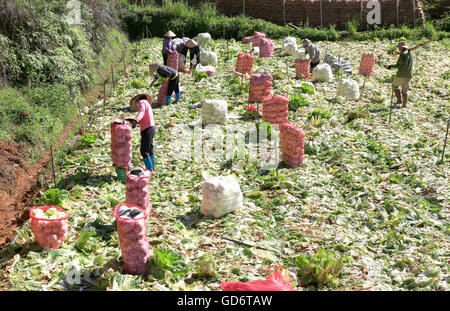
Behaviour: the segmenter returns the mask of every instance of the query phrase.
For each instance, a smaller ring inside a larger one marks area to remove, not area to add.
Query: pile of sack
[[[168,55],[167,64],[167,66],[173,68],[173,69],[178,71],[179,58],[179,54],[175,51],[171,51]]]
[[[342,96],[346,98],[347,99],[358,99],[360,94],[359,91],[359,86],[357,81],[349,79],[342,79],[338,82],[337,89],[337,96]]]
[[[332,80],[333,76],[331,68],[328,64],[320,64],[314,68],[311,78],[312,81],[323,82],[327,82]]]
[[[149,198],[149,188],[151,173],[151,171],[144,169],[140,168],[136,168],[126,172],[126,203],[127,203],[139,206],[144,209],[147,218],[149,217],[151,210],[151,206]]]
[[[235,71],[235,78],[237,75],[237,73],[246,74],[251,74],[252,72],[253,67],[254,63],[254,55],[252,55],[248,53],[239,53],[238,56]]]
[[[359,74],[361,74],[365,76],[370,76],[372,73],[374,68],[375,62],[375,55],[371,53],[364,53],[363,55],[362,53],[362,58],[360,64],[359,70]]]
[[[209,177],[205,180],[202,193],[203,197],[200,211],[202,215],[208,216],[211,215],[217,218],[241,208],[243,205],[243,196],[239,184],[233,176],[229,175],[230,176]]]
[[[255,102],[260,102],[264,96],[270,96],[272,91],[273,80],[272,75],[268,74],[252,74],[250,80],[249,101],[250,103]]]
[[[262,57],[272,57],[274,56],[273,47],[273,41],[270,39],[266,38],[262,38],[260,41],[260,52],[259,56]]]
[[[202,125],[213,124],[224,124],[227,119],[227,110],[228,106],[227,101],[223,100],[204,100],[202,106]]]
[[[269,122],[272,124],[282,124],[288,121],[289,112],[288,111],[289,99],[288,95],[283,96],[277,95],[271,96],[266,96],[262,98],[263,112],[263,121]]]
[[[332,69],[336,70],[341,69],[345,72],[351,74],[352,72],[352,66],[350,63],[346,62],[343,61],[343,60],[336,57],[330,54],[326,54],[324,60],[325,63],[331,66]]]
[[[298,167],[302,165],[304,160],[304,141],[305,135],[301,128],[289,122],[286,122],[281,125],[280,131],[282,155],[282,160],[288,165],[294,168]]]
[[[111,143],[110,143],[112,154],[112,160],[115,167],[126,169],[131,166],[132,156],[132,129],[129,122],[119,117],[117,117],[112,120],[110,129],[111,135]]]
[[[124,267],[126,272],[135,275],[145,275],[148,271],[148,265],[150,254],[149,246],[146,233],[146,219],[144,210],[139,206],[123,203],[117,205],[114,209],[113,215],[117,220],[117,229]]]
[[[60,208],[55,206],[42,206],[40,207],[35,207],[31,209],[29,214],[31,219],[31,228],[35,237],[36,242],[44,249],[58,249],[68,236],[68,229],[69,231],[68,222],[69,214]],[[54,211],[54,214],[59,214],[55,218],[53,217],[47,218],[44,214]]]
[[[260,43],[261,39],[265,38],[266,36],[265,34],[260,32],[254,31],[253,38],[251,42],[252,42],[252,49],[256,47],[260,48]]]
[[[300,79],[301,75],[303,75],[303,79],[305,80],[309,78],[310,72],[310,64],[308,59],[297,59],[295,60],[296,74],[296,79]]]
[[[202,66],[206,66],[210,65],[215,66],[217,65],[217,54],[214,52],[210,51],[206,51],[202,50],[200,54],[200,63]]]

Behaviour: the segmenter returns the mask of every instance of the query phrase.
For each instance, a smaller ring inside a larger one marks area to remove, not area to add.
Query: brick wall
[[[219,12],[232,16],[238,15],[244,12],[243,5],[245,1],[245,14],[257,18],[263,18],[278,24],[288,23],[308,25],[313,27],[322,26],[326,27],[332,24],[336,24],[339,29],[345,28],[345,25],[348,21],[357,20],[364,28],[367,24],[367,15],[372,9],[367,8],[368,0],[262,0],[186,0],[190,5],[197,5],[204,1],[216,3]],[[394,25],[413,21],[414,18],[423,20],[423,13],[419,4],[419,0],[379,0],[381,11],[381,25],[395,24]],[[361,1],[364,7],[361,10]]]

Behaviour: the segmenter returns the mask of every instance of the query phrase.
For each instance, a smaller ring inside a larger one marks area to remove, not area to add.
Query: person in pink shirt
[[[131,124],[134,129],[138,123],[140,127],[141,139],[140,152],[143,158],[146,169],[154,172],[155,162],[155,158],[154,154],[153,141],[155,133],[155,123],[152,109],[151,105],[152,103],[152,99],[150,95],[139,95],[130,100],[130,107],[134,110],[138,111],[138,116],[134,119],[127,119]]]

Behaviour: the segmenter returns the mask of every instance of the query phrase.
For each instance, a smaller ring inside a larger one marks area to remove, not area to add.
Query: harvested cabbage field
[[[126,186],[118,180],[111,160],[110,125],[114,117],[133,118],[137,115],[128,108],[129,100],[139,93],[149,93],[156,103],[160,82],[150,88],[149,63],[161,60],[161,38],[140,41],[136,64],[129,67],[105,105],[101,99],[95,106],[97,116],[75,150],[67,156],[60,170],[58,187],[52,195],[60,200],[60,206],[70,214],[68,238],[59,249],[45,251],[36,244],[29,221],[24,225],[13,245],[6,248],[0,256],[0,289],[16,290],[221,290],[220,282],[260,280],[268,278],[264,266],[281,265],[295,273],[300,281],[297,290],[447,290],[449,283],[449,245],[450,153],[441,161],[447,121],[450,115],[449,94],[450,63],[448,47],[437,41],[414,51],[414,75],[407,109],[393,108],[390,123],[391,83],[396,71],[385,69],[385,65],[394,64],[398,58],[387,53],[396,47],[397,42],[313,42],[323,51],[340,57],[353,66],[353,75],[340,72],[340,76],[358,81],[362,99],[349,101],[337,96],[337,76],[330,82],[314,83],[314,92],[296,80],[294,58],[281,51],[282,40],[274,40],[274,58],[255,58],[253,73],[267,72],[273,75],[273,94],[289,95],[290,105],[297,105],[299,110],[289,112],[289,121],[301,127],[305,134],[305,158],[302,166],[294,169],[284,164],[279,156],[279,168],[262,171],[259,162],[249,157],[213,158],[210,152],[196,153],[193,160],[180,159],[181,146],[192,138],[183,136],[179,126],[192,125],[201,118],[201,108],[187,109],[190,105],[209,99],[227,100],[228,119],[221,129],[234,125],[244,133],[247,127],[255,128],[258,119],[239,118],[248,115],[249,81],[233,76],[238,52],[249,52],[252,45],[234,41],[214,40],[207,48],[218,53],[218,62],[214,76],[181,73],[180,84],[184,92],[180,103],[153,109],[156,122],[155,150],[156,170],[150,180],[150,200],[152,209],[147,225],[147,236],[151,254],[150,271],[145,277],[125,274],[113,210],[116,205],[125,201]],[[210,176],[224,176],[232,174],[238,180],[243,196],[244,207],[220,218],[204,217],[200,213],[204,180]],[[367,79],[363,90],[364,77],[357,74],[362,53],[379,54],[373,75]],[[144,167],[139,153],[140,135],[137,127],[133,132],[133,160],[135,165]],[[211,148],[205,138],[202,146]],[[421,42],[407,42],[412,46]]]

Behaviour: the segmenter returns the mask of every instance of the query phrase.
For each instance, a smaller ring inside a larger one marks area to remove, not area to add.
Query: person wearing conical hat
[[[155,83],[159,76],[165,80],[169,81],[167,93],[166,101],[165,105],[169,105],[171,100],[171,96],[174,91],[176,98],[175,103],[179,102],[180,98],[179,82],[180,80],[178,72],[174,69],[170,67],[166,66],[159,65],[158,63],[153,63],[149,65],[150,75],[154,75],[155,77],[150,86],[150,87]]]
[[[196,64],[200,63],[200,48],[198,44],[195,40],[191,39],[184,41],[178,43],[175,48],[178,53],[182,55],[184,55],[185,61],[187,58],[187,53],[189,50],[190,62],[190,70],[192,70],[194,65],[194,59],[195,57]]]
[[[169,53],[172,51],[174,51],[173,42],[172,38],[176,37],[175,33],[174,33],[170,30],[164,34],[164,37],[162,50],[164,65],[166,66]]]
[[[397,68],[397,73],[392,84],[393,90],[395,93],[397,100],[397,104],[402,104],[404,108],[407,108],[408,96],[408,91],[411,79],[412,79],[413,63],[413,58],[410,49],[407,45],[405,41],[400,41],[397,46],[400,54],[396,64],[386,66],[386,69]]]
[[[144,163],[147,170],[154,171],[155,165],[155,159],[153,143],[153,139],[155,135],[155,122],[151,105],[152,103],[152,99],[150,95],[146,94],[140,94],[131,99],[130,104],[131,109],[139,112],[135,119],[125,119],[131,123],[133,130],[139,123],[141,137],[140,152]]]
[[[321,57],[321,53],[319,49],[313,44],[312,44],[310,40],[305,38],[302,42],[302,46],[304,47],[305,51],[305,53],[309,55],[310,59],[310,71],[312,72],[314,68],[318,65],[319,65]]]

